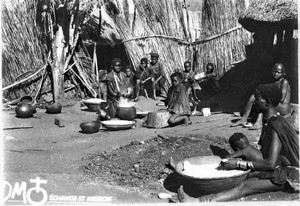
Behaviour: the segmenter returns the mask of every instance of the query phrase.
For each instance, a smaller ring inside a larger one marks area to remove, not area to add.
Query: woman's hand
[[[236,169],[237,167],[237,163],[239,159],[233,158],[229,159],[222,159],[221,164],[222,169],[228,169],[226,170]]]

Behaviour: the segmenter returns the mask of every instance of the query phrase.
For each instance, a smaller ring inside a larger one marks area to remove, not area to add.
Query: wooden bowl
[[[85,104],[89,111],[97,112],[98,111],[102,108],[104,107],[101,105],[106,105],[106,102],[102,99],[96,98],[92,98],[90,99],[84,100],[83,103]]]
[[[87,122],[81,123],[80,126],[82,130],[83,133],[85,133],[89,134],[98,132],[100,128],[100,122],[96,121],[89,121]]]
[[[208,177],[198,178],[191,176],[186,175],[183,171],[183,166],[184,162],[188,161],[190,164],[195,165],[202,165],[209,164],[220,163],[221,159],[220,157],[216,156],[198,156],[200,157],[196,157],[188,158],[177,163],[175,170],[175,173],[177,173],[181,179],[189,185],[192,185],[193,191],[197,191],[195,195],[199,196],[203,195],[216,193],[230,189],[234,187],[244,180],[250,171],[251,170],[243,171],[239,171],[239,173],[231,176],[221,177]]]
[[[48,103],[50,104],[46,104],[46,112],[52,114],[54,114],[61,113],[62,107],[63,106],[59,103]]]

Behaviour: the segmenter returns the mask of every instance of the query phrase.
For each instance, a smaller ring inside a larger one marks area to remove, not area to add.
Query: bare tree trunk
[[[65,49],[66,47],[64,43],[65,42],[63,32],[62,26],[58,26],[58,30],[56,32],[54,40],[53,57],[52,78],[53,76],[53,94],[54,102],[60,102],[63,98],[64,97],[63,86],[64,82],[63,79],[65,56]]]
[[[52,49],[53,53],[53,66],[52,70],[53,80],[53,92],[54,102],[60,102],[64,97],[64,87],[63,89],[64,81],[64,72],[66,57],[66,55],[68,48],[67,46],[69,41],[69,22],[68,17],[67,6],[62,4],[58,6],[57,13],[57,19],[56,23],[57,29],[55,33],[54,40],[52,44],[53,45]]]

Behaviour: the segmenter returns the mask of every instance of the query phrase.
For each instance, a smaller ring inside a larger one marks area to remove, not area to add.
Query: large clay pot
[[[34,112],[34,108],[31,104],[23,103],[21,104],[20,104],[15,108],[15,112],[17,116],[17,117],[24,118],[28,118],[32,116]]]
[[[134,107],[120,107],[119,105],[117,112],[117,117],[122,120],[133,120],[136,116],[136,108]]]

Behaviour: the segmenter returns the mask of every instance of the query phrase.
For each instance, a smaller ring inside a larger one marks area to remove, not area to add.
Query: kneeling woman
[[[182,124],[186,125],[191,124],[189,117],[191,114],[191,109],[189,103],[189,98],[184,85],[182,83],[182,74],[178,72],[171,74],[171,79],[172,85],[169,89],[167,97],[165,101],[165,103],[171,115],[167,123],[171,126]]]

